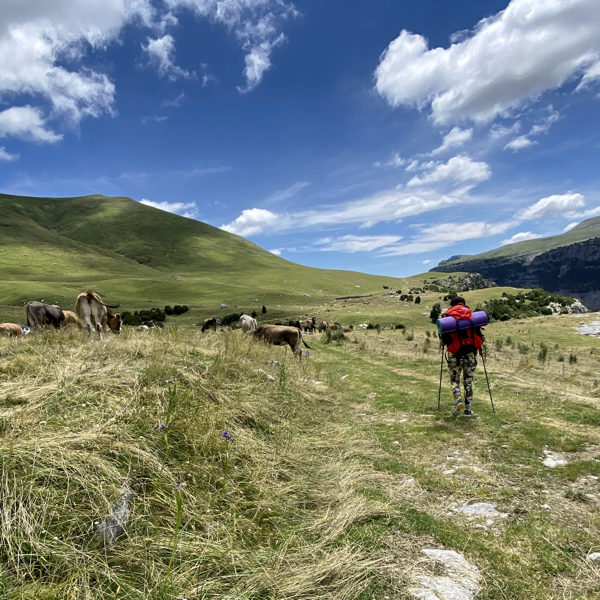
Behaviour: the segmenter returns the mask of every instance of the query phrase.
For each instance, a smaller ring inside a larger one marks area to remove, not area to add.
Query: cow
[[[201,330],[203,332],[208,331],[206,330],[212,329],[215,333],[217,326],[217,322],[216,318],[212,317],[204,320],[203,323]]]
[[[298,325],[295,324],[295,326],[299,326],[304,332],[314,332],[316,328],[316,319],[317,318],[313,317],[310,319],[305,319],[295,323],[298,323]]]
[[[256,319],[246,314],[242,314],[239,319],[238,323],[244,333],[256,331],[257,327],[257,323]]]
[[[0,336],[14,337],[21,336],[25,333],[21,325],[13,323],[0,323]]]
[[[323,332],[327,329],[328,325],[329,324],[325,321],[322,321],[319,326],[318,329],[319,332]]]
[[[301,330],[295,327],[272,325],[262,325],[255,330],[253,334],[256,338],[261,339],[270,344],[275,345],[289,345],[295,355],[301,360],[302,354],[302,349],[301,344],[308,348],[312,348],[303,340]]]
[[[98,294],[91,290],[86,290],[78,295],[75,306],[75,311],[77,315],[85,325],[90,335],[95,328],[100,338],[102,331],[107,332],[107,327],[116,334],[119,334],[121,330],[121,315],[118,313],[114,313],[109,309],[118,307],[118,305],[108,305],[103,302]]]
[[[44,327],[46,325],[51,325],[57,329],[58,329],[64,320],[64,314],[61,308],[56,305],[49,305],[42,302],[34,301],[28,301],[25,305],[27,320],[27,324],[32,330]]]
[[[82,329],[84,326],[83,322],[79,318],[75,313],[71,311],[65,310],[63,312],[64,316],[64,320],[62,326],[73,325],[77,326],[77,328]]]

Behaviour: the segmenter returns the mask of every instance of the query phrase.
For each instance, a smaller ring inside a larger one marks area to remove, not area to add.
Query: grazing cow
[[[299,321],[299,325],[296,326],[298,326],[305,332],[314,332],[316,328],[316,319],[317,318],[313,317],[310,319],[306,319]]]
[[[250,332],[254,332],[257,328],[257,323],[256,319],[246,314],[242,314],[239,319],[238,323],[244,333]]]
[[[322,321],[319,326],[318,329],[319,332],[323,332],[327,329],[328,325],[329,324],[325,321]]]
[[[52,325],[58,330],[65,317],[62,309],[56,305],[49,305],[42,302],[34,301],[28,301],[25,305],[28,326],[32,329],[41,328],[46,325]]]
[[[107,332],[107,327],[116,334],[119,334],[121,330],[121,315],[118,313],[114,313],[109,309],[118,307],[118,305],[112,306],[105,304],[97,293],[91,290],[86,290],[77,297],[75,308],[77,316],[82,320],[90,334],[95,329],[101,339],[102,331]]]
[[[301,344],[308,348],[312,348],[303,340],[301,330],[295,327],[272,325],[262,325],[253,332],[254,336],[265,341],[270,344],[275,345],[289,345],[295,355],[301,360],[302,352]]]
[[[19,324],[11,323],[0,323],[0,336],[14,337],[21,336],[24,334],[23,328]]]
[[[212,329],[215,333],[217,326],[217,322],[216,318],[212,317],[204,320],[203,323],[201,330],[203,332],[208,331],[206,330]]]
[[[82,329],[84,326],[83,322],[79,318],[74,312],[65,310],[63,312],[64,316],[64,320],[62,326],[73,325],[77,326],[77,328]]]
[[[338,324],[334,323],[328,323],[328,328],[333,331],[337,331],[339,327]]]

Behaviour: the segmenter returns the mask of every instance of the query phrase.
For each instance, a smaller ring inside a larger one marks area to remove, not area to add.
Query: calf
[[[64,326],[70,325],[74,325],[81,330],[84,326],[83,322],[79,318],[73,311],[63,311],[64,316],[64,320],[62,324]]]
[[[272,325],[262,325],[253,332],[254,336],[272,345],[289,345],[295,355],[301,360],[302,352],[301,344],[308,348],[312,348],[303,340],[301,330],[295,327]]]
[[[208,331],[206,330],[212,329],[215,333],[217,326],[217,322],[216,318],[212,317],[204,320],[203,323],[201,330],[203,332]]]
[[[15,337],[22,336],[24,332],[22,327],[18,324],[12,323],[0,323],[0,336]]]

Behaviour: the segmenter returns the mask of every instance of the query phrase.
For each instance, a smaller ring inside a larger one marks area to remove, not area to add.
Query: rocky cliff
[[[560,294],[579,298],[590,310],[600,310],[600,237],[594,237],[586,240],[538,252],[486,257],[482,256],[464,257],[458,262],[443,262],[432,270],[438,272],[452,272],[463,271],[479,273],[484,277],[494,280],[497,285],[521,287],[538,287]]]

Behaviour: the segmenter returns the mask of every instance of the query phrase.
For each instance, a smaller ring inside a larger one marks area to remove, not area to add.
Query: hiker
[[[453,416],[459,416],[464,407],[464,416],[473,416],[471,408],[473,393],[472,385],[473,381],[473,375],[477,366],[477,353],[481,353],[481,349],[484,339],[480,326],[473,326],[464,329],[460,329],[440,335],[440,345],[448,348],[446,360],[448,365],[452,392],[454,397],[454,405]],[[459,295],[450,300],[450,308],[441,316],[446,317],[453,317],[457,320],[472,320],[472,311],[466,304],[465,299]],[[464,403],[461,397],[461,391],[460,382],[462,373],[464,390]]]

